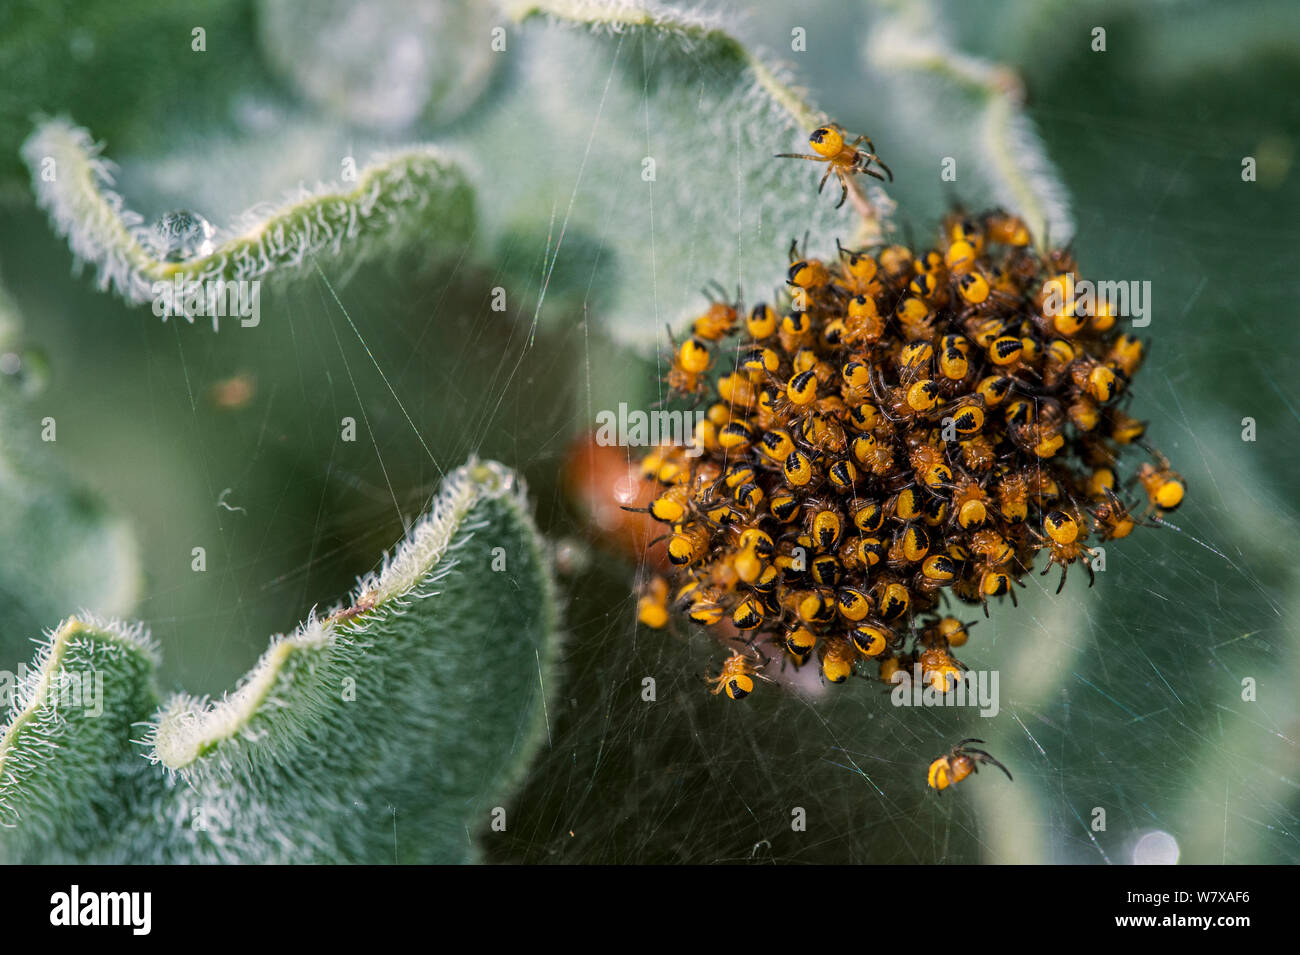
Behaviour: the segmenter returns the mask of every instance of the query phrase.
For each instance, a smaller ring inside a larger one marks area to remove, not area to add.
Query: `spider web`
[[[1238,156],[1187,132],[1177,109],[1188,92],[1160,89],[1137,104],[1112,91],[1090,107],[1070,88],[1044,97],[1031,115],[1046,129],[1051,155],[1071,155],[1066,182],[1082,201],[1076,249],[1109,275],[1150,279],[1159,296],[1149,363],[1136,384],[1132,407],[1187,476],[1194,493],[1166,528],[1141,530],[1107,548],[1108,564],[1092,591],[1078,573],[1061,595],[1031,574],[1019,608],[997,607],[958,654],[969,666],[1001,673],[1001,711],[988,720],[967,709],[897,709],[879,684],[863,680],[807,696],[763,685],[741,705],[707,695],[702,681],[726,653],[713,640],[683,627],[668,636],[636,628],[634,599],[607,606],[625,576],[596,571],[575,584],[569,676],[549,749],[518,802],[521,824],[493,857],[527,861],[778,862],[1278,862],[1300,858],[1297,842],[1296,577],[1283,555],[1296,523],[1285,475],[1294,467],[1296,402],[1286,360],[1266,347],[1277,328],[1246,316],[1279,307],[1291,283],[1265,281],[1246,307],[1240,289],[1283,267],[1278,248],[1296,233],[1256,199],[1252,222],[1229,200],[1203,197],[1226,165],[1235,176]],[[1014,785],[990,770],[938,799],[923,786],[928,762],[967,736],[978,736],[1016,774]],[[881,129],[880,113],[841,95],[843,60],[825,56],[809,69],[821,81],[818,99],[851,128]],[[1230,93],[1200,98],[1202,127],[1221,129],[1227,140],[1257,141],[1269,125],[1232,113]],[[761,40],[776,47],[794,26],[834,23],[832,10],[756,15]],[[1241,441],[1241,417],[1273,424],[1273,440]],[[1242,244],[1241,257],[1224,263],[1215,232]],[[641,698],[644,677],[657,681],[656,702]],[[916,236],[928,235],[929,223],[911,219]],[[804,832],[791,826],[797,809],[807,822]],[[1294,135],[1295,109],[1284,116]]]
[[[657,291],[680,279],[663,273],[664,250],[693,238],[655,230],[654,209],[665,189],[629,169],[595,189],[583,142],[569,143],[570,177],[554,192],[548,233],[508,237],[488,268],[463,259],[432,265],[410,251],[346,277],[314,270],[266,315],[254,348],[239,331],[149,322],[81,285],[40,331],[57,367],[69,369],[48,395],[65,453],[86,466],[115,462],[97,481],[135,518],[154,558],[140,614],[166,647],[164,679],[201,693],[228,688],[276,632],[339,598],[428,504],[442,472],[478,452],[524,472],[543,532],[562,545],[559,567],[567,638],[543,750],[508,809],[507,831],[482,834],[488,861],[675,862],[1263,862],[1300,862],[1296,682],[1300,586],[1294,565],[1297,388],[1290,364],[1299,335],[1276,320],[1294,298],[1288,253],[1300,236],[1277,193],[1226,197],[1241,150],[1270,134],[1294,141],[1299,125],[1293,104],[1266,121],[1241,111],[1246,72],[1127,99],[1117,84],[1087,98],[1057,75],[1044,78],[1032,113],[1080,208],[1076,244],[1085,274],[1152,280],[1157,301],[1150,354],[1130,406],[1189,482],[1190,496],[1165,529],[1143,528],[1107,549],[1107,567],[1091,590],[1080,572],[1055,596],[1055,576],[1027,575],[1019,606],[956,612],[978,623],[958,655],[969,667],[1000,673],[1000,712],[984,719],[973,709],[895,708],[884,686],[867,678],[805,693],[764,685],[742,704],[709,695],[704,679],[727,653],[711,636],[682,625],[657,633],[636,626],[633,580],[646,570],[590,545],[585,520],[560,479],[571,439],[616,401],[652,402],[662,369],[621,352],[600,334],[599,276],[608,268],[649,268]],[[798,63],[821,102],[850,129],[870,129],[883,152],[889,118],[839,81],[858,55],[829,4],[752,16],[749,31],[779,49],[799,24],[827,45]],[[46,289],[66,283],[67,256],[46,231],[36,214],[9,212],[3,254],[26,313],[37,314]],[[642,262],[611,262],[597,238],[567,228],[572,207],[597,200],[609,220],[637,205],[649,224]],[[989,768],[938,797],[924,786],[927,764],[963,737],[976,737],[1014,773],[1014,783]],[[781,266],[790,236],[738,234],[737,255]],[[237,380],[253,385],[253,399],[225,407],[213,388]],[[112,427],[94,428],[85,395],[115,409]],[[489,582],[484,599],[510,600],[509,573]],[[208,547],[208,574],[190,572],[190,547]],[[600,86],[589,95],[592,137],[601,131]],[[921,237],[931,225],[905,207],[899,219]],[[1197,124],[1220,135],[1193,133],[1183,99],[1197,101]],[[644,306],[656,329],[664,323],[658,291]],[[1240,441],[1243,416],[1257,419],[1259,441]],[[495,287],[511,289],[506,314],[491,310]],[[343,418],[356,418],[358,441],[339,442]],[[1242,700],[1244,679],[1255,681],[1257,700]],[[647,153],[657,136],[644,109]],[[655,679],[655,700],[642,699],[645,678]],[[394,841],[402,838],[399,806],[393,811]]]

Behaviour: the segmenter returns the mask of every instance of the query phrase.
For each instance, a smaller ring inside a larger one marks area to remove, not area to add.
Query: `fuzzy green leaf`
[[[257,5],[258,44],[270,66],[302,97],[347,122],[375,128],[402,128],[421,118],[435,124],[448,122],[474,106],[500,62],[487,41],[496,16],[492,4],[474,0],[391,0],[381,5],[353,0],[261,0]]]
[[[705,306],[700,288],[713,281],[752,300],[769,299],[784,282],[782,252],[792,239],[813,235],[809,254],[833,256],[835,237],[850,243],[880,235],[880,220],[862,221],[852,202],[837,210],[838,182],[816,194],[823,165],[773,157],[776,152],[806,152],[809,131],[828,117],[805,102],[781,66],[741,44],[712,18],[683,14],[652,3],[517,3],[509,9],[518,27],[493,54],[506,71],[480,106],[440,137],[466,155],[464,174],[475,186],[474,204],[459,169],[431,146],[415,146],[376,161],[354,188],[306,194],[272,212],[264,202],[212,237],[213,249],[169,262],[112,187],[111,171],[88,134],[65,121],[44,122],[22,148],[38,200],[80,260],[94,264],[101,284],[138,303],[150,301],[152,283],[179,275],[194,280],[261,278],[325,250],[347,253],[353,263],[415,236],[465,243],[473,232],[471,206],[477,204],[496,264],[541,305],[565,292],[588,299],[597,320],[618,342],[644,347],[663,342],[664,325],[678,326]],[[150,206],[167,194],[197,209],[211,189],[207,153],[193,153],[179,169],[164,156],[132,156],[124,177]],[[321,169],[338,163],[344,147],[296,115],[269,134],[232,143],[248,154],[293,134],[305,138]],[[427,139],[436,129],[413,94],[403,133],[408,142]],[[465,44],[487,45],[493,38],[467,27],[436,37],[448,57]],[[283,176],[272,175],[257,161],[257,182],[295,181],[289,150],[280,150]],[[876,186],[853,196],[859,207],[886,208],[889,202]],[[315,75],[293,80],[314,89],[311,99],[332,100]],[[345,5],[315,30],[327,32],[351,16]],[[278,42],[274,4],[265,17],[272,54]],[[402,118],[372,116],[373,123],[388,126]],[[338,108],[366,112],[365,102]]]
[[[815,190],[824,165],[772,157],[779,152],[807,152],[807,136],[826,116],[808,104],[780,65],[742,45],[714,20],[649,3],[527,2],[510,8],[521,28],[509,38],[511,81],[500,97],[478,113],[463,141],[472,154],[492,158],[475,171],[485,221],[503,243],[516,234],[548,236],[550,245],[537,282],[545,291],[553,270],[580,258],[578,291],[591,299],[593,316],[620,342],[640,346],[665,343],[663,329],[704,310],[701,286],[717,280],[731,295],[740,284],[748,301],[769,299],[784,279],[784,248],[811,231],[811,254],[833,255],[835,236],[851,242],[859,224],[851,203],[836,211],[839,187],[832,179],[821,196]],[[583,237],[597,246],[593,255]]]
[[[216,703],[178,694],[154,713],[154,650],[146,636],[123,625],[71,618],[53,634],[15,700],[0,746],[0,850],[7,861],[148,862],[452,862],[473,859],[472,831],[483,828],[541,740],[555,639],[554,603],[550,575],[516,475],[497,464],[472,462],[449,476],[431,510],[381,571],[359,583],[351,608],[307,621],[289,636],[277,639],[235,690]],[[483,600],[485,581],[504,599]]]
[[[928,2],[901,3],[896,0],[874,0],[872,7],[882,14],[872,24],[864,52],[871,86],[890,100],[892,107],[882,119],[907,145],[908,169],[925,171],[920,183],[929,196],[906,196],[913,213],[930,206],[936,215],[948,211],[937,203],[950,199],[933,186],[935,172],[946,175],[966,201],[981,207],[999,205],[1023,216],[1036,237],[1060,244],[1068,240],[1074,231],[1068,193],[1030,118],[1024,112],[1025,91],[1022,79],[1012,68],[962,51],[953,43],[945,16]]]
[[[314,190],[301,189],[299,194],[274,207],[259,206],[193,247],[195,254],[173,261],[141,220],[113,190],[112,165],[100,158],[101,148],[86,131],[61,118],[42,123],[22,147],[39,205],[49,214],[58,233],[67,237],[77,261],[95,266],[101,288],[111,288],[130,301],[141,304],[154,300],[154,282],[259,281],[274,272],[306,267],[317,255],[347,253],[352,264],[391,248],[420,227],[438,226],[427,237],[434,244],[463,245],[473,233],[473,197],[457,167],[438,150],[421,146],[378,157],[358,173],[356,182]]]

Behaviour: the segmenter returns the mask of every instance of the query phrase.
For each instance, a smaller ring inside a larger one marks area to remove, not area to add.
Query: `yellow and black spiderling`
[[[876,154],[870,139],[864,135],[860,135],[850,142],[846,142],[846,132],[842,127],[832,123],[815,129],[807,140],[814,154],[798,154],[790,153],[776,154],[776,158],[791,158],[826,163],[827,168],[819,183],[818,192],[822,191],[829,177],[834,174],[841,180],[842,192],[837,208],[847,199],[850,177],[859,172],[878,179],[886,178],[872,166],[879,166],[892,181],[892,173]],[[858,148],[865,144],[866,149]]]
[[[1145,425],[1121,410],[1152,345],[1125,332],[1109,309],[1086,316],[1076,304],[1077,266],[1069,249],[1038,250],[1021,218],[997,210],[946,216],[934,246],[848,249],[836,240],[836,257],[824,262],[793,246],[780,297],[751,307],[712,301],[686,340],[674,346],[669,379],[675,394],[703,401],[709,410],[694,448],[654,447],[643,462],[642,473],[663,485],[649,512],[666,527],[668,578],[650,578],[637,607],[644,625],[659,628],[675,612],[746,648],[726,661],[713,689],[737,700],[753,691],[759,665],[818,666],[826,682],[844,683],[871,659],[886,682],[918,664],[927,682],[949,690],[965,668],[950,652],[966,644],[971,623],[948,607],[1014,600],[1040,557],[1062,571],[1079,561],[1091,577],[1096,546],[1153,524],[1183,503],[1188,486],[1163,455],[1144,444]],[[846,142],[839,127],[826,127],[812,141],[829,174],[875,174],[870,143]],[[959,748],[937,762],[930,782],[937,790],[960,780],[983,754]]]
[[[1004,765],[984,750],[968,746],[969,743],[983,743],[982,739],[968,738],[960,741],[946,754],[933,760],[927,771],[927,785],[938,793],[977,772],[981,763],[994,766],[1001,770],[1010,780],[1015,781],[1011,773]]]

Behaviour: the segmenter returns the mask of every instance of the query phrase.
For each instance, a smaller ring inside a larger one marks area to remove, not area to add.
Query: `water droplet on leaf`
[[[0,354],[0,374],[5,384],[16,388],[23,397],[30,398],[42,392],[49,379],[49,363],[44,351],[29,348],[22,351],[7,351]]]
[[[176,210],[164,214],[154,223],[150,237],[158,257],[168,262],[182,262],[211,254],[216,246],[213,240],[214,230],[212,224],[198,214],[185,210]]]

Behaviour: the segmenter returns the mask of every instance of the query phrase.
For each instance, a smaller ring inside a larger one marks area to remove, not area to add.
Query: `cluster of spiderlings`
[[[843,683],[863,660],[876,660],[884,681],[919,664],[925,682],[950,689],[963,669],[950,650],[966,641],[966,625],[939,610],[949,600],[979,605],[1014,595],[1041,550],[1061,570],[1059,592],[1069,566],[1081,559],[1091,578],[1094,551],[1086,542],[1123,538],[1142,522],[1124,501],[1124,487],[1140,484],[1150,515],[1171,511],[1181,502],[1186,486],[1161,455],[1142,443],[1145,425],[1118,407],[1144,356],[1144,343],[1119,329],[1112,309],[1079,307],[1075,261],[1067,249],[1037,253],[1022,220],[997,210],[974,218],[955,212],[944,221],[937,247],[917,254],[899,244],[860,253],[841,249],[835,263],[802,258],[792,246],[788,295],[775,308],[714,302],[675,351],[667,380],[674,392],[709,401],[692,448],[656,447],[642,461],[642,474],[663,486],[649,513],[663,524],[672,574],[648,580],[640,598],[639,620],[663,628],[674,611],[745,646],[726,661],[714,691],[744,697],[775,652],[797,667],[815,657],[827,681]],[[1136,444],[1152,458],[1128,477],[1120,468],[1121,453]],[[735,355],[734,368],[719,376],[713,371],[721,354]]]

